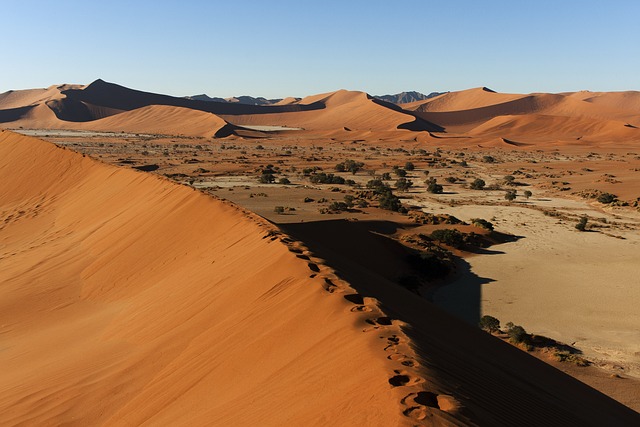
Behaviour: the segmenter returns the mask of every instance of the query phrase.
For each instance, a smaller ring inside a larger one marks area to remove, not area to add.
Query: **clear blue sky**
[[[640,1],[544,0],[532,1],[432,0],[351,0],[191,1],[187,0],[69,1],[0,0],[0,92],[65,83],[87,84],[98,78],[138,89],[181,96],[204,93],[214,96],[252,95],[269,97],[302,96],[345,88],[379,94],[416,90],[423,92],[457,90],[485,85],[500,92],[553,92],[583,90],[640,90]]]

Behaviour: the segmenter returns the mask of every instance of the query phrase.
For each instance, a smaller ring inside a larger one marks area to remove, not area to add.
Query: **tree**
[[[575,226],[576,229],[580,231],[585,231],[588,219],[589,218],[585,215],[581,217],[579,221]]]
[[[486,331],[491,333],[498,332],[500,328],[500,321],[496,318],[492,316],[486,315],[484,315],[480,320],[479,324],[480,328]]]
[[[439,184],[437,184],[437,180],[432,177],[427,180],[427,191],[434,194],[441,194],[443,191],[443,186]]]
[[[335,169],[339,172],[343,172],[348,171],[355,175],[358,171],[362,169],[364,165],[364,163],[355,161],[348,159],[350,160],[345,160],[345,161],[336,165]]]
[[[519,325],[515,325],[511,322],[506,324],[507,332],[512,343],[521,343],[525,342],[529,340],[529,335],[523,327]]]
[[[381,179],[384,180],[391,180],[391,176],[389,172],[385,172],[381,175]]]
[[[609,204],[614,202],[617,200],[617,196],[613,194],[609,193],[603,193],[598,196],[597,201],[604,204]]]
[[[287,178],[280,178],[278,182],[283,185],[287,185],[291,184],[290,180]]]
[[[407,191],[413,184],[413,182],[403,177],[404,178],[399,178],[395,183],[396,188],[401,191]]]
[[[405,170],[409,171],[413,171],[415,169],[415,165],[411,162],[406,162],[405,166]]]
[[[505,199],[510,202],[516,199],[517,196],[516,191],[517,190],[508,190],[505,194]]]
[[[275,181],[275,177],[274,176],[272,173],[262,173],[258,180],[261,183],[266,184],[270,184],[274,182]]]
[[[485,185],[486,185],[485,181],[479,178],[477,178],[471,183],[470,188],[476,190],[480,190],[484,189]]]
[[[394,173],[399,177],[405,177],[407,174],[406,170],[398,168],[394,168]]]
[[[526,199],[528,199],[532,196],[532,192],[529,190],[525,190],[523,194],[524,195]]]
[[[452,247],[459,248],[464,242],[464,235],[459,231],[455,229],[437,229],[430,234],[432,239],[440,242]]]

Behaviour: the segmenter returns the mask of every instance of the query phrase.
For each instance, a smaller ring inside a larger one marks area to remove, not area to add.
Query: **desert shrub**
[[[587,225],[588,219],[589,218],[585,215],[581,217],[579,221],[575,226],[576,229],[580,231],[585,231]]]
[[[377,192],[381,191],[382,188],[388,188],[388,187],[382,180],[378,179],[372,179],[374,180],[369,180],[366,185],[367,188],[375,190],[377,194]]]
[[[492,316],[488,315],[483,315],[479,322],[479,327],[484,330],[491,333],[498,332],[500,328],[500,321],[496,318]]]
[[[315,184],[345,184],[345,179],[339,176],[329,173],[320,172],[310,176],[310,181]]]
[[[492,231],[494,230],[494,227],[492,223],[484,219],[478,218],[474,218],[470,220],[472,224],[478,227],[483,228],[487,230]]]
[[[402,191],[406,191],[413,185],[412,181],[405,178],[400,178],[395,182],[395,186],[398,190]]]
[[[453,247],[457,248],[461,246],[464,242],[464,235],[459,231],[455,229],[440,229],[433,231],[430,235],[432,239]]]
[[[364,167],[364,163],[355,161],[353,160],[344,160],[346,161],[340,163],[336,165],[335,170],[339,172],[352,172],[350,173],[355,174]]]
[[[283,185],[287,185],[291,184],[290,180],[287,178],[280,178],[278,182],[278,183]]]
[[[516,190],[508,190],[507,192],[506,190],[505,196],[504,196],[507,201],[512,201],[516,199],[517,195]]]
[[[503,178],[504,182],[510,185],[514,183],[515,179],[515,177],[511,175],[508,175]]]
[[[380,208],[393,211],[399,212],[402,207],[400,200],[397,196],[393,195],[391,191],[389,191],[384,193],[379,196],[379,204]]]
[[[259,183],[268,184],[270,184],[274,182],[275,180],[275,178],[273,174],[269,173],[262,173],[258,179]]]
[[[411,162],[406,162],[405,165],[404,169],[408,171],[413,171],[415,169],[415,165]]]
[[[369,203],[364,199],[358,199],[355,203],[355,205],[359,208],[365,208],[369,206]]]
[[[483,155],[482,161],[486,163],[493,163],[495,162],[495,158],[491,156],[487,155],[485,155],[484,157]]]
[[[394,168],[394,173],[399,177],[405,177],[407,174],[406,170],[398,168]]]
[[[586,359],[578,355],[569,352],[563,351],[559,351],[553,354],[559,362],[569,362],[574,364],[580,367],[585,367],[590,365],[590,362]]]
[[[479,178],[477,178],[471,183],[470,188],[476,190],[480,190],[484,189],[485,185],[486,185],[485,181]]]
[[[430,193],[437,194],[441,194],[443,191],[443,186],[437,183],[437,180],[432,177],[428,179],[427,184],[427,191]]]
[[[528,199],[532,196],[532,192],[529,190],[525,190],[523,193],[524,197],[527,199]]]
[[[508,335],[511,342],[516,343],[525,343],[529,341],[530,336],[523,327],[519,325],[515,325],[511,322],[506,324],[506,331]]]
[[[285,210],[285,207],[283,206],[275,206],[274,211],[275,213],[280,214],[284,214]]]
[[[453,184],[454,183],[458,181],[459,180],[455,177],[451,176],[445,178],[445,182]]]
[[[609,193],[602,193],[597,197],[597,201],[604,204],[609,204],[614,202],[617,200],[617,196],[613,194]]]
[[[345,211],[349,209],[348,205],[344,202],[340,202],[336,201],[336,202],[331,203],[328,207],[329,210],[334,211]]]
[[[381,179],[384,180],[391,180],[391,176],[389,172],[385,172],[381,175]]]

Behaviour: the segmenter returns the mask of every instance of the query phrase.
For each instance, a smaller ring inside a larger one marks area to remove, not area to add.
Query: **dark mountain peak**
[[[391,103],[398,104],[402,104],[426,100],[442,94],[447,92],[431,92],[430,94],[426,95],[416,91],[409,91],[391,95],[384,95],[376,96],[374,97]]]

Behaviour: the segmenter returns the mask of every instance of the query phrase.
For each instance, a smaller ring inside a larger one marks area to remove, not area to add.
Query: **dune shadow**
[[[403,322],[402,330],[410,340],[420,372],[427,376],[429,389],[454,396],[463,405],[461,415],[469,420],[469,425],[604,425],[613,418],[615,425],[634,425],[638,415],[628,408],[515,347],[480,330],[477,326],[480,315],[481,288],[493,280],[476,275],[466,260],[459,260],[453,282],[435,291],[430,297],[450,311],[429,303],[427,299],[397,284],[396,275],[405,267],[407,248],[386,234],[395,231],[400,225],[387,221],[365,221],[329,220],[305,223],[279,224],[280,228],[291,237],[304,243],[314,256],[322,259],[358,293],[343,295],[346,300],[362,309],[368,296],[377,299],[386,317]],[[401,371],[389,376],[391,386],[403,387],[406,381]],[[387,339],[399,342],[402,338],[394,336]]]
[[[426,295],[427,299],[439,307],[474,326],[478,325],[481,315],[481,305],[482,285],[493,282],[493,279],[481,277],[472,271],[471,266],[465,259],[458,259],[456,263],[456,272],[453,278],[449,279],[447,284],[430,289]]]

